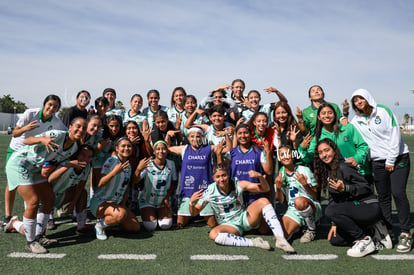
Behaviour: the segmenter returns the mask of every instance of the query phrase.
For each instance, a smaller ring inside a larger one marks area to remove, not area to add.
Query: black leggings
[[[365,231],[367,227],[374,224],[380,220],[381,216],[381,211],[378,203],[369,203],[369,204],[361,202],[348,201],[338,203],[332,202],[326,207],[325,213],[337,227],[337,237],[332,236],[330,242],[334,245],[346,245],[353,242],[353,241],[362,239],[366,235]]]
[[[398,156],[398,157],[395,163],[394,169],[391,173],[385,170],[385,160],[379,161],[373,161],[372,165],[374,176],[374,180],[382,213],[388,229],[392,229],[392,210],[391,193],[394,199],[397,210],[401,231],[408,232],[410,231],[410,206],[406,191],[407,182],[410,170],[410,162],[409,153]]]

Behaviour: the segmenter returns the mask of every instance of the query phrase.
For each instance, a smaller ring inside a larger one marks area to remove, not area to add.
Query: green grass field
[[[318,232],[318,239],[309,244],[300,244],[298,239],[293,241],[293,245],[298,252],[298,256],[287,257],[281,250],[267,251],[255,248],[242,248],[218,246],[208,238],[209,228],[201,223],[195,223],[185,229],[174,229],[162,232],[158,231],[151,234],[144,231],[137,234],[125,234],[115,228],[106,230],[109,237],[107,241],[96,240],[94,235],[87,237],[78,237],[75,233],[76,225],[69,222],[60,224],[56,230],[48,231],[48,236],[59,239],[59,244],[49,248],[50,254],[57,258],[21,258],[22,254],[11,253],[26,253],[24,248],[25,240],[22,235],[15,233],[0,233],[0,274],[12,273],[17,274],[97,274],[135,274],[139,273],[156,274],[255,274],[373,274],[377,273],[414,274],[414,251],[407,254],[399,254],[392,250],[385,250],[378,252],[373,256],[391,256],[386,259],[376,259],[372,256],[357,259],[348,257],[345,248],[331,246],[326,239],[328,226],[323,223]],[[3,169],[6,155],[6,151],[10,138],[9,136],[0,136],[0,216],[4,216],[4,191],[6,179]],[[414,212],[414,169],[412,164],[408,188],[412,217]],[[227,260],[201,260],[191,259],[196,255],[228,255]],[[23,202],[17,194],[14,211],[21,219],[23,211]],[[304,260],[297,258],[309,255],[318,255],[323,253],[327,259]],[[414,152],[414,136],[404,136],[410,150]],[[100,259],[109,254],[123,254],[123,259]],[[273,238],[269,235],[263,237],[274,245]],[[124,259],[128,256],[135,256],[135,259]],[[411,159],[414,159],[414,154],[410,153]],[[392,254],[397,257],[392,260]],[[398,233],[397,227],[394,233]]]

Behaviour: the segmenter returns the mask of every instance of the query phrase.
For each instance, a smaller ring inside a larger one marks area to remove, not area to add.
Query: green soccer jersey
[[[209,203],[214,212],[218,224],[227,223],[231,223],[232,221],[240,219],[242,215],[244,210],[243,203],[243,194],[244,190],[239,186],[239,182],[237,178],[233,178],[234,186],[235,188],[229,194],[225,194],[221,192],[216,182],[214,182],[208,186],[208,188],[204,191],[203,196],[197,203],[205,206]]]
[[[294,207],[294,202],[297,197],[304,197],[314,202],[315,200],[308,193],[303,185],[296,179],[295,174],[297,172],[303,175],[307,178],[307,184],[311,187],[316,187],[317,184],[314,178],[313,174],[309,168],[304,166],[299,165],[295,167],[295,171],[291,174],[287,173],[284,166],[279,170],[284,176],[284,180],[282,186],[282,191],[284,194],[287,202],[289,206]]]
[[[371,170],[368,158],[369,149],[368,145],[362,137],[356,128],[350,123],[345,126],[339,124],[338,136],[334,132],[330,132],[323,128],[322,127],[321,135],[319,139],[320,140],[327,138],[331,139],[338,147],[341,155],[345,158],[353,157],[356,161],[361,174],[366,175],[371,174]],[[301,155],[304,162],[309,163],[313,161],[315,150],[317,143],[316,138],[313,138],[307,150],[300,146],[298,149]]]
[[[142,190],[139,195],[139,203],[142,205],[149,204],[155,207],[158,207],[162,205],[163,201],[171,187],[172,181],[177,181],[177,176],[174,162],[166,158],[166,162],[163,168],[158,167],[154,162],[150,163],[140,174],[141,179],[144,179],[144,186]]]
[[[311,105],[304,109],[302,112],[304,124],[305,125],[307,129],[309,129],[311,135],[314,136],[316,125],[318,108],[316,108],[312,103]],[[337,104],[328,102],[324,103],[328,103],[333,106],[334,109],[338,120],[342,117],[342,113],[340,109]]]

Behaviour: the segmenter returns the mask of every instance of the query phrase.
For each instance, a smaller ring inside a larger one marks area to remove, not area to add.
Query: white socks
[[[158,220],[158,224],[161,229],[164,230],[170,229],[172,227],[173,219],[171,218],[164,218],[166,219],[162,219]]]
[[[274,235],[276,238],[280,238],[280,237],[284,238],[284,235],[283,230],[280,223],[278,219],[275,211],[272,205],[268,203],[262,210],[262,214],[264,219],[272,231]]]
[[[298,211],[298,212],[304,219],[307,225],[309,230],[314,231],[316,230],[316,223],[313,214],[313,210],[310,204],[305,210]]]
[[[225,233],[221,232],[223,233],[218,233],[214,241],[218,244],[228,246],[239,246],[250,247],[254,246],[254,245],[251,239],[239,236],[229,233]]]
[[[33,242],[35,239],[36,223],[36,219],[30,219],[23,217],[23,221],[25,234],[27,242]]]
[[[36,223],[36,227],[35,236],[43,235],[45,231],[47,224],[49,220],[49,214],[41,213],[43,212],[38,212],[37,214]]]
[[[165,230],[169,229],[172,227],[173,219],[171,218],[166,218],[164,219],[157,220],[151,221],[143,221],[143,225],[146,230],[150,232],[155,230],[157,228],[157,224],[160,228],[160,229]]]

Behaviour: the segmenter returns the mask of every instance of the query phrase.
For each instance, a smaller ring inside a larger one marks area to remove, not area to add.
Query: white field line
[[[50,253],[42,254],[28,253],[14,252],[9,254],[6,256],[13,258],[47,258],[58,259],[62,258],[66,256],[67,255],[63,253],[57,254],[59,253]]]
[[[286,260],[333,260],[338,258],[338,256],[334,254],[312,254],[308,255],[282,255],[282,257]]]
[[[208,255],[193,255],[189,258],[192,260],[216,260],[225,261],[244,260],[249,260],[249,257],[245,255],[222,255],[218,254],[214,255],[210,255],[206,254]]]
[[[157,257],[157,255],[153,254],[101,254],[103,255],[98,255],[97,259],[116,260],[120,259],[129,260],[155,260]]]
[[[414,255],[406,255],[402,254],[400,255],[372,255],[373,258],[379,260],[414,260]]]

